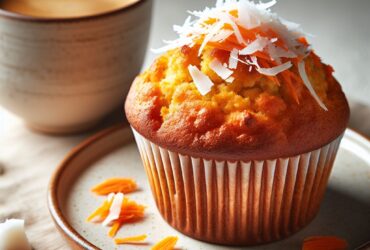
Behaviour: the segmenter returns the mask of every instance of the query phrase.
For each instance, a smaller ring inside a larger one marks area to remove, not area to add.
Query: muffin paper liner
[[[269,160],[237,161],[220,161],[195,157],[170,151],[155,144],[146,139],[133,129],[135,137],[149,181],[154,198],[159,211],[163,217],[172,227],[189,236],[200,240],[227,245],[252,245],[265,243],[285,238],[305,226],[314,218],[318,211],[326,189],[328,180],[342,136],[323,147],[307,153],[287,158],[280,158]]]

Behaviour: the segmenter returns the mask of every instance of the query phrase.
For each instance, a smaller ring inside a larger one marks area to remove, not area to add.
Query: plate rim
[[[67,241],[71,241],[75,244],[82,249],[93,250],[101,250],[97,246],[87,240],[83,237],[72,227],[63,214],[61,210],[60,205],[58,201],[58,185],[63,172],[68,168],[69,163],[75,159],[82,152],[88,147],[93,144],[99,141],[103,138],[111,134],[124,129],[130,129],[124,124],[120,124],[103,130],[91,136],[84,140],[76,146],[65,156],[61,162],[54,171],[50,179],[48,188],[47,197],[47,203],[49,212],[56,227],[61,234],[65,237]]]
[[[68,167],[69,163],[75,159],[82,152],[88,147],[93,144],[98,142],[102,139],[118,131],[123,130],[130,130],[130,127],[126,124],[118,124],[103,130],[91,136],[84,140],[76,146],[65,156],[61,162],[56,168],[51,176],[48,188],[47,195],[47,203],[49,212],[56,227],[60,233],[64,236],[66,240],[74,244],[78,247],[82,249],[93,250],[101,250],[97,246],[90,242],[79,234],[70,224],[65,217],[62,212],[58,200],[58,185],[63,172]],[[364,134],[354,129],[348,127],[345,131],[345,135],[349,131],[356,137],[367,144],[370,149],[370,138]]]

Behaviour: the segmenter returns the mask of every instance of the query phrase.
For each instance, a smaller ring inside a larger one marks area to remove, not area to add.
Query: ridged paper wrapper
[[[166,221],[177,230],[193,238],[209,242],[228,245],[256,245],[278,240],[287,237],[306,226],[317,214],[326,189],[329,177],[342,136],[324,146],[313,151],[290,157],[264,160],[240,161],[223,161],[202,158],[177,153],[159,146],[145,138],[133,129],[136,140],[158,210]]]

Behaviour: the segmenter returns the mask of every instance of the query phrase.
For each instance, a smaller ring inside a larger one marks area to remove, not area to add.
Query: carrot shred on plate
[[[114,222],[111,228],[108,233],[108,237],[109,236],[113,238],[117,233],[120,228],[121,228],[122,224],[118,221]]]
[[[102,205],[91,214],[90,215],[87,219],[88,222],[92,221],[95,218],[99,216],[99,221],[102,221],[108,216],[110,207],[111,207],[113,200],[113,199],[110,200],[106,199]]]
[[[131,223],[140,220],[144,218],[144,214],[145,206],[139,204],[127,197],[123,199],[119,216],[117,219],[113,220],[112,225],[108,234],[110,237],[114,237],[117,233],[120,228],[126,223]],[[112,205],[113,199],[106,199],[103,204],[88,217],[86,221],[92,221],[93,219],[97,222],[103,222],[108,216],[110,212],[110,209]]]
[[[99,195],[107,195],[111,193],[123,193],[125,194],[133,192],[137,189],[137,186],[136,181],[130,178],[110,178],[112,179],[108,179],[94,187],[91,191]]]
[[[169,236],[163,239],[152,247],[151,250],[173,250],[178,240],[178,237],[174,236]]]
[[[116,245],[123,244],[134,244],[141,243],[146,240],[147,236],[148,235],[144,234],[142,235],[132,236],[124,238],[117,238],[114,240]]]
[[[311,237],[307,238],[304,240],[302,250],[347,250],[348,248],[348,244],[346,240],[333,236],[314,236],[316,237]]]

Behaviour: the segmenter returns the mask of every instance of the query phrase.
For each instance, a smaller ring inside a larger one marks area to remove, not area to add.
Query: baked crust
[[[321,63],[308,69],[309,76],[313,79],[314,87],[328,109],[328,112],[322,109],[304,86],[295,86],[298,90],[300,103],[294,102],[288,92],[284,81],[280,80],[280,87],[271,87],[273,83],[268,81],[262,75],[258,75],[254,83],[247,87],[248,91],[238,88],[254,75],[246,70],[237,74],[236,80],[232,85],[228,85],[215,76],[210,76],[216,84],[213,91],[205,96],[195,95],[194,86],[187,74],[187,65],[192,64],[197,65],[209,75],[205,66],[210,59],[217,57],[221,60],[225,60],[222,54],[214,50],[205,51],[201,59],[196,56],[197,49],[183,48],[168,53],[157,60],[149,70],[137,77],[131,88],[125,104],[125,110],[127,118],[133,128],[152,142],[169,150],[184,154],[222,160],[255,160],[294,156],[317,149],[329,143],[343,133],[348,123],[349,115],[349,106],[339,83],[333,78],[326,65]],[[259,90],[257,95],[251,92],[257,86]],[[311,60],[317,61],[315,54]]]

